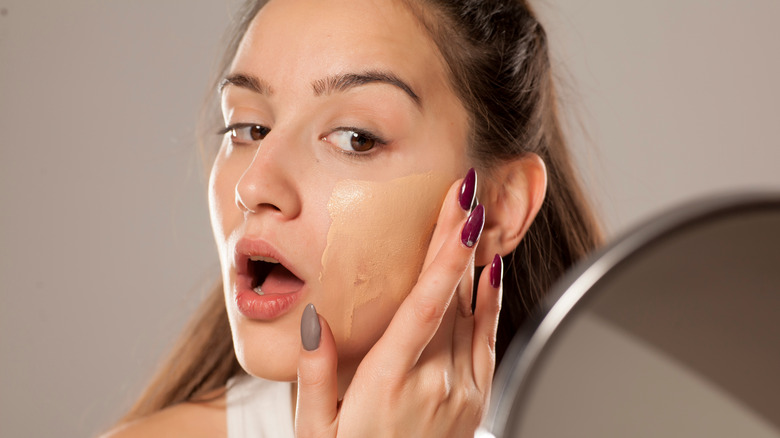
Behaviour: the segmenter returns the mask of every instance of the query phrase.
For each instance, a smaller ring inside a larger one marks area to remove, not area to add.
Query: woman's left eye
[[[334,131],[321,139],[326,141],[345,151],[352,153],[364,153],[369,151],[377,146],[382,145],[384,141],[369,133],[358,129],[350,128],[343,128]]]

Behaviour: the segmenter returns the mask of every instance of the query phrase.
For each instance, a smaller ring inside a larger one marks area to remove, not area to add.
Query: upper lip
[[[255,239],[244,237],[239,240],[236,244],[234,254],[234,264],[237,275],[250,275],[248,268],[248,262],[250,257],[257,256],[270,257],[276,260],[294,275],[299,278],[303,279],[297,270],[281,252],[272,245],[266,241],[261,239]]]

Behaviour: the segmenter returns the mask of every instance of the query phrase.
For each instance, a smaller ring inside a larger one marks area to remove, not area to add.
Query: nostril
[[[293,218],[300,214],[301,206],[301,194],[294,180],[297,171],[280,165],[270,166],[260,169],[253,162],[237,182],[234,188],[234,201],[239,211],[245,214],[249,213],[258,214],[262,212],[278,214],[287,219]]]
[[[262,203],[251,208],[246,204],[240,195],[236,187],[235,200],[236,205],[241,212],[256,213],[262,209],[269,209],[273,211],[279,212],[283,211],[279,207],[271,203]]]

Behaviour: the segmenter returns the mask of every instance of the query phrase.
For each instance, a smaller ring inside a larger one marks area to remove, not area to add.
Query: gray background
[[[0,1],[0,436],[91,436],[111,424],[132,401],[219,270],[208,223],[204,181],[195,146],[195,123],[207,82],[219,53],[219,40],[237,1],[71,0],[67,2]],[[561,68],[561,96],[570,115],[572,141],[586,182],[612,236],[651,215],[703,195],[759,188],[780,189],[780,122],[779,3],[773,0],[733,1],[662,0],[649,2],[567,0],[538,3]]]

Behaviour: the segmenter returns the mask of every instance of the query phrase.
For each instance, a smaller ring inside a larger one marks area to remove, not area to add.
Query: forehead
[[[417,19],[402,2],[395,0],[271,0],[253,20],[240,45],[231,70],[258,74],[272,84],[288,84],[298,79],[309,81],[340,73],[371,70],[391,70],[424,94],[426,89],[442,85],[446,77],[438,50]]]

